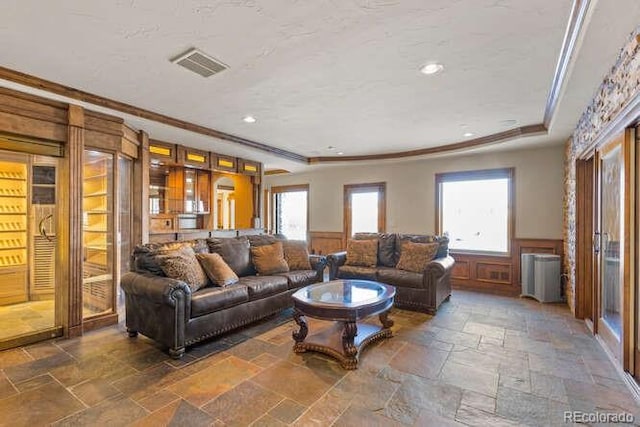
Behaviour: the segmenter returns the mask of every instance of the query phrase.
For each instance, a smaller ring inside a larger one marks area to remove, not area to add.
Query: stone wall
[[[576,164],[577,154],[592,144],[598,136],[600,132],[629,102],[640,90],[640,26],[630,36],[627,43],[621,50],[615,63],[596,92],[595,96],[580,118],[573,134],[567,142],[565,163],[564,226],[563,236],[564,240],[564,264],[567,277],[565,292],[569,306],[575,313],[576,251],[576,228],[575,224],[576,212]]]

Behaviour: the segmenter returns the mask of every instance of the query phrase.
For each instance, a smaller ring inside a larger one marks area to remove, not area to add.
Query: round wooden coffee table
[[[294,303],[294,319],[299,327],[298,331],[293,333],[294,351],[299,354],[308,351],[322,352],[337,359],[344,369],[357,369],[359,355],[363,348],[375,341],[392,336],[393,321],[388,318],[388,313],[392,306],[396,290],[393,286],[366,280],[336,280],[303,287],[292,295]],[[308,327],[305,316],[326,320],[337,321],[336,326],[307,337]],[[358,321],[373,315],[379,315],[381,326],[367,323],[358,323]]]

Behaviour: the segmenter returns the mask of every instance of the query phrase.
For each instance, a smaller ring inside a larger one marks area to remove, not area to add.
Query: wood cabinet
[[[256,176],[261,176],[261,167],[260,163],[243,159],[238,159],[238,172],[245,175]]]
[[[153,140],[149,142],[149,156],[151,160],[152,164],[175,164],[177,160],[177,145]]]
[[[210,213],[210,187],[211,175],[209,171],[204,171],[192,169],[184,169],[184,213],[189,214],[206,214]]]
[[[173,233],[184,230],[210,229],[211,197],[211,171],[175,166],[151,165],[150,169],[149,202],[149,228],[151,234],[166,233]]]
[[[237,172],[238,168],[237,167],[237,159],[234,157],[216,154],[217,155],[212,155],[212,164],[211,166],[214,171],[229,172]]]
[[[210,153],[205,151],[194,149],[187,147],[177,146],[177,164],[193,168],[208,169],[210,168]]]

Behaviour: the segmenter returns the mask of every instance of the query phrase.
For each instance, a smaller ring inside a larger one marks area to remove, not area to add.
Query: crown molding
[[[517,138],[535,135],[546,134],[548,129],[541,123],[516,128],[502,132],[489,135],[461,142],[428,148],[397,152],[368,155],[350,156],[333,156],[313,157],[309,158],[309,164],[315,164],[329,162],[337,162],[369,160],[384,160],[427,155],[444,153],[485,146]]]
[[[565,33],[561,49],[546,103],[545,108],[543,122],[546,128],[549,128],[555,114],[561,91],[564,85],[566,78],[568,69],[575,50],[577,41],[584,27],[585,19],[590,6],[596,3],[589,0],[574,0],[570,16]]]
[[[517,138],[548,133],[548,129],[555,114],[561,91],[565,82],[569,66],[590,7],[596,2],[592,0],[574,0],[569,20],[547,100],[542,123],[528,125],[477,138],[434,147],[397,152],[366,155],[342,156],[327,156],[309,157],[231,134],[121,102],[0,66],[0,78],[9,81],[33,88],[42,90],[69,98],[189,131],[235,143],[247,148],[259,150],[285,159],[308,164],[317,164],[321,163],[394,159],[452,152],[489,145]]]
[[[42,90],[69,98],[139,117],[196,133],[236,143],[242,146],[259,150],[290,160],[307,163],[308,159],[302,155],[237,136],[204,126],[196,124],[142,108],[67,86],[14,70],[0,66],[0,78],[30,87]]]

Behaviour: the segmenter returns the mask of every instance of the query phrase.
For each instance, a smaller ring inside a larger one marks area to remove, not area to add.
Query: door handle
[[[601,249],[601,233],[597,231],[594,233],[593,242],[593,249],[595,254],[599,254],[599,253]]]
[[[53,239],[48,235],[47,234],[44,224],[45,221],[53,217],[53,214],[50,214],[40,220],[38,228],[39,228],[40,235],[46,238],[49,242],[53,241]]]

